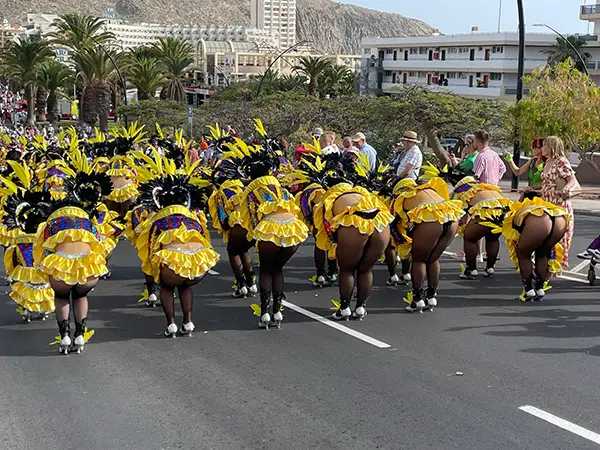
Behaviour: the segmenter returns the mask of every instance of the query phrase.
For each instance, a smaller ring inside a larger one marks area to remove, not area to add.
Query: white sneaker
[[[424,300],[419,300],[416,304],[417,309],[420,310],[424,309],[426,306],[426,304]]]
[[[178,328],[176,324],[170,324],[165,331],[165,333],[164,333],[166,337],[170,337],[174,338],[177,336]]]
[[[406,273],[408,274],[403,274],[402,277],[403,281],[408,282],[410,282],[412,279],[410,273]]]
[[[389,286],[394,286],[400,282],[399,276],[395,274],[387,280],[386,284]]]
[[[592,255],[590,251],[588,250],[585,251],[585,252],[577,254],[577,256],[579,259],[590,260],[592,259]]]
[[[195,325],[191,321],[183,324],[180,331],[182,335],[186,335],[191,336],[192,333],[195,329]]]
[[[367,310],[362,306],[356,308],[354,313],[353,316],[355,318],[362,320],[367,314]]]
[[[427,299],[427,303],[429,307],[436,307],[437,305],[437,300],[434,296],[433,298]]]
[[[273,317],[273,321],[278,322],[284,321],[283,320],[283,315],[281,311],[279,311],[275,313]]]
[[[495,269],[493,268],[485,268],[483,272],[483,276],[488,277],[492,277],[495,273]]]
[[[536,290],[536,297],[539,299],[543,299],[545,296],[545,290],[543,289],[540,289]]]
[[[269,325],[269,324],[271,321],[271,317],[269,313],[266,313],[262,315],[259,321],[259,328],[264,328],[268,329]]]
[[[249,292],[252,296],[253,295],[257,294],[258,290],[257,286],[258,285],[254,284],[253,285],[249,287]]]

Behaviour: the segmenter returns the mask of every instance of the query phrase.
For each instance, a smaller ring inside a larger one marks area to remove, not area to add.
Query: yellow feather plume
[[[411,304],[413,303],[413,299],[414,299],[412,290],[411,292],[410,290],[407,294],[408,295],[404,298],[403,299],[404,302],[410,305]]]
[[[257,304],[251,304],[250,306],[252,310],[254,315],[260,317],[261,315],[261,309],[259,305]]]
[[[10,165],[13,170],[13,174],[17,177],[20,182],[25,189],[30,190],[31,184],[32,175],[28,167],[24,164],[15,161],[9,160],[5,161]]]
[[[265,137],[266,136],[266,132],[262,122],[261,119],[257,118],[255,119],[254,120],[255,126],[255,130],[263,137]]]
[[[157,135],[160,140],[163,140],[165,136],[159,124],[157,123],[155,123],[155,128]]]

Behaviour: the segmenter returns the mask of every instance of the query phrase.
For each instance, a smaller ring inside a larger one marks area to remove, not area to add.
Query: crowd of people
[[[364,319],[373,282],[373,267],[383,257],[391,274],[387,284],[411,283],[412,287],[405,300],[407,312],[422,312],[437,307],[441,256],[457,235],[463,237],[466,265],[460,277],[475,279],[481,242],[485,242],[487,258],[483,276],[493,277],[502,235],[506,242],[510,257],[522,276],[522,301],[543,300],[550,278],[566,267],[574,220],[570,198],[577,192],[577,181],[566,159],[561,138],[551,136],[533,143],[533,159],[520,168],[507,161],[514,173],[530,172],[530,190],[516,203],[503,196],[498,184],[506,169],[501,157],[489,148],[489,136],[480,130],[458,142],[459,158],[449,154],[450,168],[424,164],[418,134],[410,130],[403,133],[400,152],[385,166],[362,132],[338,140],[336,133],[315,129],[312,140],[296,147],[292,162],[285,157],[286,141],[270,137],[258,118],[254,135],[244,140],[230,127],[214,126],[200,145],[184,139],[182,131],[167,137],[158,124],[152,136],[136,124],[107,135],[96,130],[59,129],[54,137],[3,134],[2,173],[0,179],[0,242],[6,250],[4,259],[11,295],[25,321],[56,313],[59,334],[55,341],[61,353],[80,352],[94,332],[87,328],[88,296],[102,278],[110,277],[108,262],[120,239],[128,239],[137,251],[145,287],[141,300],[149,306],[162,305],[166,320],[165,336],[192,335],[193,288],[220,259],[212,244],[209,222],[223,240],[235,282],[233,296],[242,298],[258,296],[259,302],[251,306],[261,328],[280,327],[283,320],[286,265],[309,235],[314,236],[314,286],[340,285],[332,320]],[[176,291],[184,314],[180,326],[176,322],[174,305]],[[251,251],[259,255],[259,273],[255,275]],[[395,273],[398,259],[402,262],[401,278]],[[75,330],[72,336],[70,315],[74,318]]]

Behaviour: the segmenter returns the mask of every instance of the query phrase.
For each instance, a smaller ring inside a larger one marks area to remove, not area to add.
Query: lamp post
[[[518,15],[519,23],[518,33],[519,35],[517,81],[517,87],[516,100],[517,104],[522,99],[524,87],[523,85],[525,50],[525,21],[523,4],[523,0],[517,0]],[[516,124],[514,131],[513,162],[518,166],[520,165],[520,146],[521,148],[520,132],[518,124]],[[513,190],[517,190],[519,186],[519,177],[513,174],[511,186]]]
[[[111,62],[114,67],[117,74],[122,85],[124,98],[124,105],[127,106],[128,105],[127,92],[127,83],[125,78],[122,74],[112,55],[110,53],[94,36],[88,33],[84,30],[76,25],[70,24],[71,26],[87,36],[95,44],[104,52]],[[128,122],[126,114],[124,117],[125,127],[128,127]]]
[[[533,27],[546,27],[560,37],[564,41],[568,44],[577,56],[582,65],[584,71],[587,76],[590,76],[585,60],[581,54],[573,44],[562,34],[552,27],[546,24],[534,24]]]
[[[310,42],[305,40],[297,43],[292,46],[289,47],[278,54],[267,68],[265,72],[265,74],[269,72],[269,71],[276,62],[283,56],[287,53],[291,51],[304,44],[306,44]],[[263,76],[262,76],[258,87],[256,96],[259,96],[261,91],[264,78],[264,73]]]

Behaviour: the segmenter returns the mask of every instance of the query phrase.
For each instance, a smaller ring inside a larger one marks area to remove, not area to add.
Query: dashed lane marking
[[[283,302],[284,307],[306,316],[323,324],[362,341],[381,349],[391,348],[391,345],[383,342],[364,334],[342,325],[341,324],[325,318],[285,300]]]
[[[590,441],[600,445],[600,434],[594,432],[568,421],[530,405],[520,406],[519,410],[523,411],[569,432],[584,438]]]
[[[582,271],[590,265],[590,261],[589,260],[585,260],[582,262],[574,268],[573,269],[571,272],[575,273],[579,273]]]

